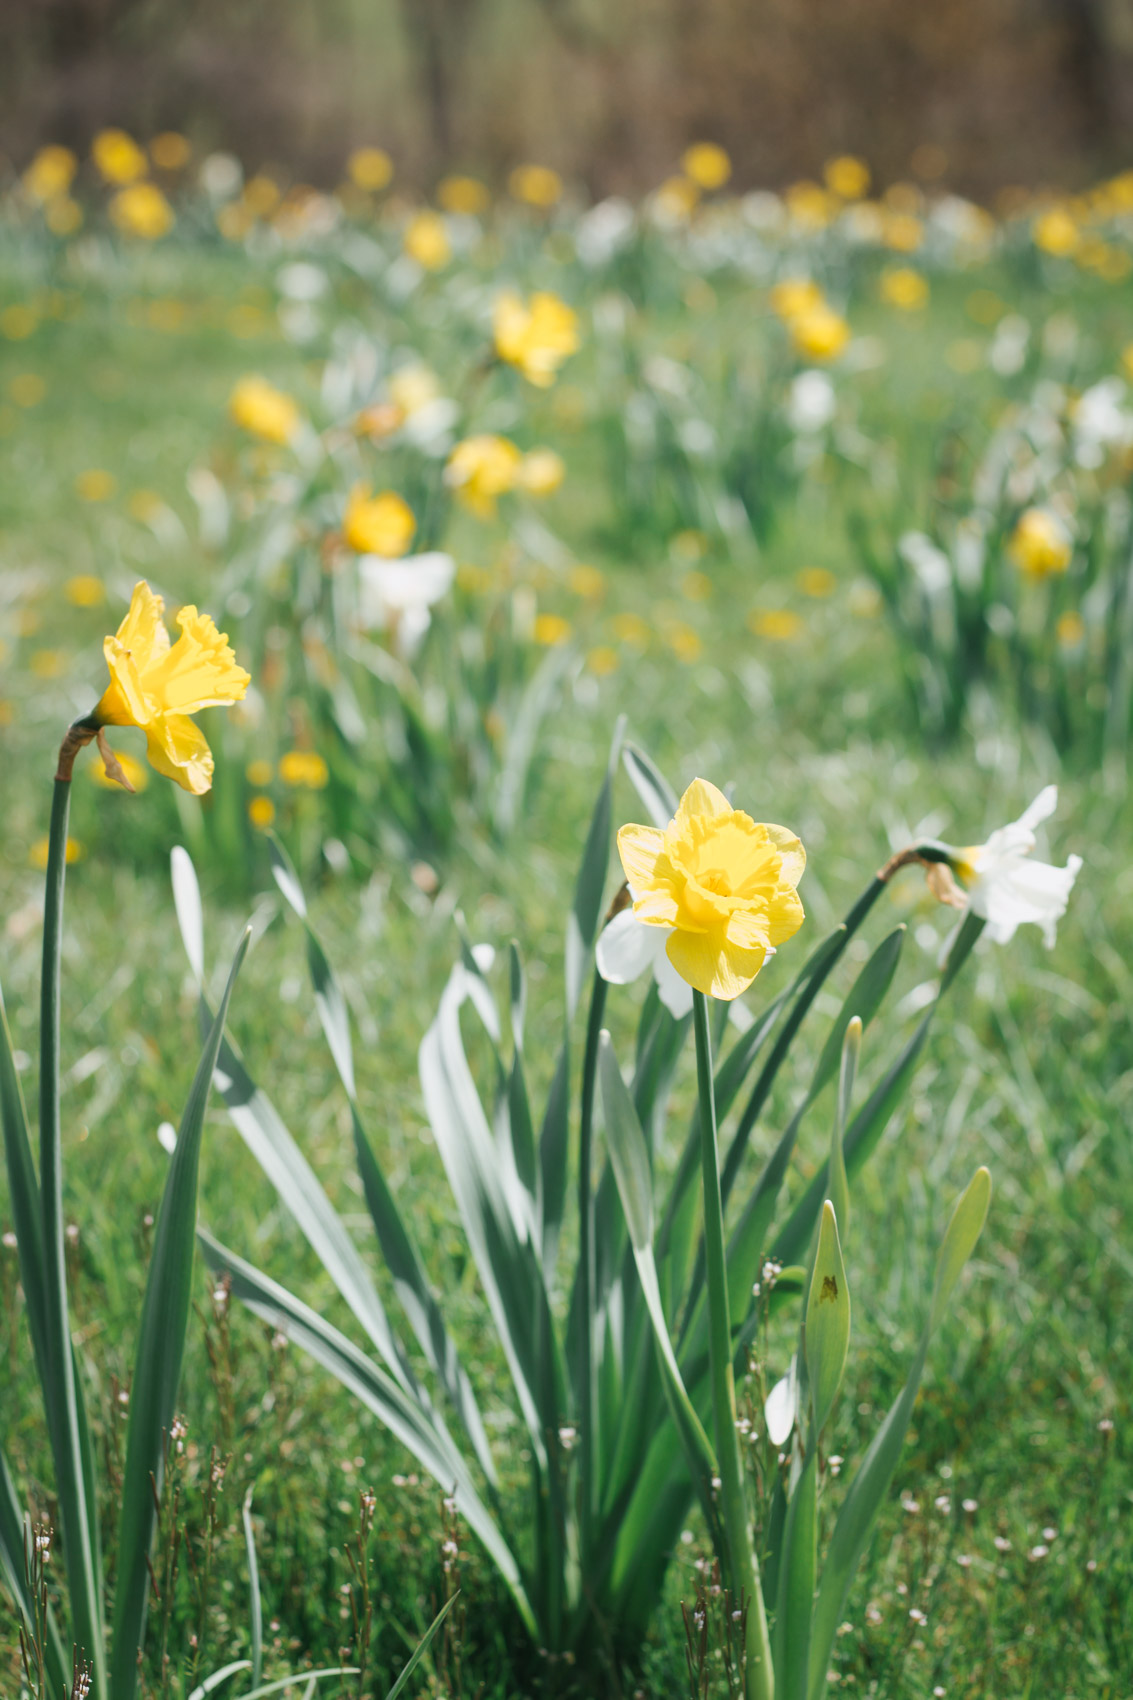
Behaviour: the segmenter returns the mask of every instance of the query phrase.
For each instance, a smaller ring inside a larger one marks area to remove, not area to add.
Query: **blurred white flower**
[[[1082,864],[1081,856],[1072,855],[1063,869],[1031,858],[1036,842],[1034,828],[1056,811],[1057,787],[1047,786],[1018,820],[994,832],[984,845],[965,849],[951,859],[952,870],[963,886],[972,912],[986,919],[988,936],[996,943],[1008,943],[1021,923],[1032,922],[1041,926],[1047,948],[1054,946],[1057,922],[1066,911],[1070,893]]]
[[[585,266],[597,268],[606,264],[629,242],[636,220],[636,214],[630,202],[619,197],[611,197],[595,205],[581,217],[576,228],[575,241],[578,257]]]
[[[1099,382],[1083,393],[1074,407],[1072,416],[1076,462],[1088,471],[1100,467],[1110,449],[1128,447],[1133,441],[1133,417],[1123,406],[1126,390],[1121,378],[1111,377]]]
[[[417,650],[430,624],[430,609],[450,590],[455,574],[455,562],[449,554],[434,551],[399,559],[386,559],[373,555],[361,556],[358,563],[360,620],[367,630],[390,630],[400,653],[408,658]]]
[[[787,400],[787,418],[792,431],[798,434],[810,434],[821,430],[834,419],[836,408],[836,393],[830,377],[824,372],[812,369],[801,372],[792,382]]]

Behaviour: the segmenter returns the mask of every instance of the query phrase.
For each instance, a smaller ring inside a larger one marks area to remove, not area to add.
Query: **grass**
[[[880,1697],[1061,1695],[1116,1700],[1133,1686],[1127,1356],[1131,1150],[1129,801],[1067,763],[1055,844],[1087,860],[1053,955],[1030,935],[983,954],[941,1020],[911,1093],[858,1189],[848,1265],[856,1318],[848,1378],[830,1443],[851,1465],[901,1382],[925,1308],[932,1230],[977,1160],[991,1166],[997,1192],[975,1270],[935,1348],[897,1485],[852,1598],[830,1687]],[[931,813],[944,836],[976,843],[1053,775],[1051,751],[1005,724],[997,744],[929,752],[910,736],[890,636],[880,620],[853,614],[842,494],[823,505],[813,490],[783,510],[763,552],[709,553],[709,600],[682,602],[686,565],[564,494],[548,513],[579,554],[607,568],[615,604],[653,611],[676,605],[706,640],[706,656],[683,669],[656,647],[609,679],[582,678],[545,732],[521,829],[504,848],[471,826],[440,865],[438,894],[423,897],[403,860],[381,863],[363,884],[321,865],[316,922],[344,977],[356,1024],[361,1107],[506,1448],[505,1385],[420,1103],[414,1056],[457,947],[453,912],[499,951],[520,938],[533,982],[528,1055],[552,1056],[564,908],[616,712],[677,781],[705,771],[799,831],[811,855],[804,891],[811,927],[830,925],[891,847]],[[44,380],[43,401],[0,413],[15,469],[2,488],[4,607],[36,610],[36,632],[8,632],[1,891],[4,999],[33,1094],[40,878],[27,859],[43,829],[52,746],[97,686],[105,611],[75,611],[55,593],[68,575],[95,570],[117,591],[140,572],[204,599],[213,569],[194,547],[186,468],[229,455],[218,421],[234,377],[253,367],[313,395],[312,359],[275,333],[271,269],[235,250],[187,243],[141,255],[96,250],[69,269],[7,236],[0,257],[8,293],[43,297],[49,309],[32,338],[0,346],[0,394],[31,372]],[[270,1672],[334,1662],[353,1645],[348,1550],[363,1487],[379,1499],[372,1545],[376,1666],[393,1676],[444,1598],[441,1495],[334,1385],[211,1287],[201,1268],[183,1384],[182,1520],[196,1562],[214,1542],[210,1596],[201,1603],[186,1559],[170,1604],[169,1643],[179,1669],[205,1671],[248,1650],[248,1575],[240,1507],[252,1488]],[[178,945],[162,855],[178,834],[168,787],[131,800],[76,782],[76,832],[87,852],[69,876],[64,994],[65,1139],[76,1339],[111,1483],[123,1443],[122,1406],[152,1222],[166,1167],[156,1128],[177,1119],[196,1059],[195,1001]],[[252,876],[261,931],[236,992],[231,1031],[371,1256],[349,1150],[349,1121],[308,1000],[299,931],[283,921],[262,864]],[[692,1598],[706,1544],[696,1521],[671,1566],[668,1600],[634,1669],[564,1669],[528,1652],[502,1592],[471,1542],[462,1543],[460,1616],[429,1668],[430,1691],[458,1695],[679,1694],[686,1686],[679,1600]],[[862,385],[862,425],[894,442],[899,490],[915,513],[940,419],[999,406],[1011,381],[962,377],[941,353],[972,334],[969,278],[945,280],[917,332],[863,304],[859,329],[891,343],[890,361]],[[337,1316],[320,1275],[225,1116],[214,1106],[205,1135],[200,1214],[216,1234]],[[10,1372],[0,1386],[0,1431],[32,1505],[51,1515],[50,1471],[11,1251],[0,1247],[0,1314]],[[1035,320],[1073,311],[1102,344],[1127,333],[1115,293],[1089,282],[1057,299],[1038,277],[979,276]],[[946,919],[910,876],[875,925],[910,923],[899,999],[931,977]],[[710,372],[745,310],[738,290],[711,315],[662,304],[665,349]],[[205,865],[210,960],[220,972],[246,915]],[[733,614],[754,602],[806,612],[801,643],[754,643]],[[804,565],[831,565],[843,581],[832,601],[807,604],[795,581]],[[19,1693],[13,1623],[0,1614],[0,1694]],[[154,490],[176,521],[155,529],[131,516],[129,495]],[[105,503],[82,502],[74,481],[91,467],[110,471],[118,487]],[[812,1120],[792,1185],[804,1182],[825,1151],[826,1129]],[[597,451],[584,428],[564,448],[581,486]],[[211,1537],[204,1490],[213,1456],[228,1460]],[[148,301],[177,299],[181,325],[155,329]],[[780,1090],[768,1126],[790,1109],[795,1079]],[[64,656],[54,681],[35,650]],[[691,1058],[676,1091],[692,1104]],[[624,786],[615,818],[638,813]]]

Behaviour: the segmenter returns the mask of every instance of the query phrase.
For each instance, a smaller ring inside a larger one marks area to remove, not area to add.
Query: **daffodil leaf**
[[[774,1642],[775,1700],[806,1700],[809,1642],[817,1563],[817,1450],[811,1449],[789,1497],[783,1531],[783,1544],[778,1567],[778,1587]]]
[[[850,1300],[834,1208],[828,1199],[821,1213],[818,1244],[811,1279],[804,1326],[805,1352],[814,1419],[814,1443],[818,1442],[834,1404],[844,1371],[850,1332]]]
[[[625,770],[653,825],[663,831],[676,815],[679,805],[678,796],[661,771],[647,754],[633,743],[627,743],[622,759]]]
[[[607,767],[592,816],[579,870],[571,912],[568,918],[566,944],[566,974],[567,1020],[572,1018],[580,997],[587,958],[594,944],[600,921],[609,861],[612,826],[612,799],[614,775],[624,733],[624,716],[616,724]]]
[[[399,1675],[392,1689],[387,1692],[386,1700],[395,1700],[401,1694],[444,1621],[455,1604],[459,1594],[459,1589],[445,1603],[432,1622]]]

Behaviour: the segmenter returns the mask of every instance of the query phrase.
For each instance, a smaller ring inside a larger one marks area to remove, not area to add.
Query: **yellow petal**
[[[730,943],[718,928],[711,933],[674,932],[667,942],[666,953],[670,962],[683,979],[697,990],[725,1001],[730,1001],[745,991],[763,966],[767,953],[763,948],[746,949]]]
[[[97,705],[93,717],[101,724],[147,726],[152,716],[152,709],[147,700],[138,665],[133,651],[125,646],[120,636],[109,636],[104,641],[104,654],[110,676],[110,684]]]
[[[643,923],[673,926],[678,918],[678,905],[676,900],[668,890],[649,890],[635,900],[633,910],[635,917]]]
[[[195,606],[187,605],[176,616],[182,635],[169,652],[146,671],[143,678],[144,690],[161,712],[181,715],[244,698],[251,676],[237,665],[226,635],[219,632],[210,616],[199,614]]]
[[[766,829],[782,860],[781,879],[791,886],[796,886],[806,867],[806,854],[805,849],[798,837],[788,829],[775,824],[766,823]]]
[[[617,842],[619,854],[627,880],[633,890],[644,890],[654,881],[657,861],[664,851],[664,836],[658,829],[648,826],[629,824],[619,830]]]
[[[729,917],[725,934],[728,943],[740,949],[767,951],[769,942],[766,918],[752,911],[737,911]]]
[[[202,795],[210,789],[213,775],[213,756],[203,733],[186,714],[166,714],[158,717],[147,730],[147,757],[155,769],[195,795]]]
[[[697,817],[714,818],[722,814],[731,814],[732,806],[722,792],[712,783],[697,777],[686,790],[682,798],[672,827],[679,835],[685,831],[690,820]]]
[[[154,660],[170,650],[170,639],[163,620],[164,604],[162,598],[153,592],[145,581],[138,581],[133,592],[130,607],[115,636],[122,648],[130,653],[137,668],[142,671]]]
[[[805,913],[800,899],[792,886],[784,884],[779,887],[769,905],[766,920],[766,936],[771,946],[776,946],[793,936],[803,924]]]

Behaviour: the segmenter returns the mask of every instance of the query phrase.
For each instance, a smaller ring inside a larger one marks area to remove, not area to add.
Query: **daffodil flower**
[[[431,622],[430,610],[449,590],[455,577],[455,562],[452,556],[440,551],[430,551],[393,561],[370,554],[359,559],[359,617],[366,630],[391,630],[402,655],[411,656],[419,646]]]
[[[205,707],[226,705],[245,696],[251,677],[237,665],[225,634],[219,633],[212,619],[189,604],[176,615],[182,636],[173,644],[163,622],[163,602],[143,580],[135,588],[129,610],[117,632],[103,641],[111,682],[85,725],[101,731],[106,726],[137,726],[146,733],[148,762],[156,769],[196,796],[207,792],[212,782],[213,760],[207,741],[190,717]]]
[[[984,845],[949,853],[948,864],[962,888],[967,907],[986,920],[988,936],[996,943],[1008,943],[1021,923],[1032,922],[1041,927],[1047,948],[1054,946],[1057,923],[1064,913],[1083,858],[1073,854],[1063,869],[1031,858],[1036,842],[1034,828],[1053,814],[1057,805],[1057,787],[1048,785],[1018,820],[995,831]]]
[[[734,999],[747,989],[775,949],[799,929],[805,916],[795,888],[805,868],[805,850],[796,836],[781,826],[758,823],[741,810],[733,809],[724,794],[706,780],[696,779],[685,792],[676,815],[664,832],[650,826],[626,825],[618,833],[618,850],[633,901],[632,916],[663,935],[666,962],[690,987],[723,1000]]]
[[[662,1004],[677,1021],[688,1016],[692,1008],[692,986],[683,979],[667,957],[667,945],[673,929],[643,922],[630,907],[615,915],[599,936],[596,948],[596,965],[603,979],[611,984],[625,985],[651,970]]]

